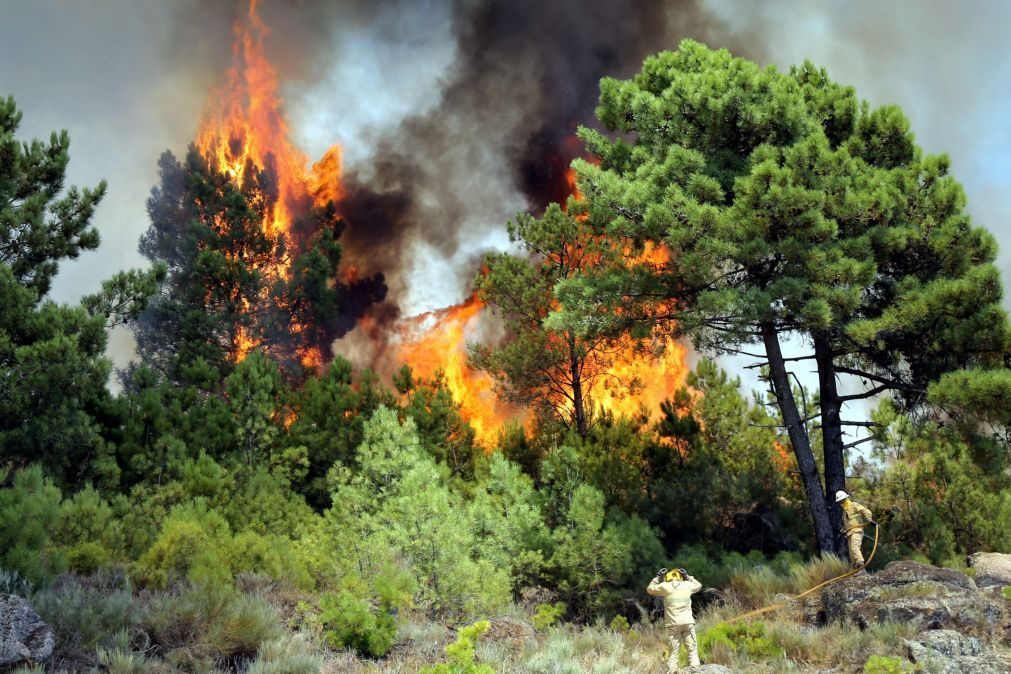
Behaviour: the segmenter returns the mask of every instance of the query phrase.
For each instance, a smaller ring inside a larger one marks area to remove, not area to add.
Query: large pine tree
[[[894,105],[875,109],[858,100],[853,89],[831,82],[824,71],[807,64],[783,73],[686,40],[676,52],[664,52],[646,60],[640,73],[630,80],[602,79],[598,118],[617,138],[584,127],[579,134],[600,163],[576,162],[580,188],[587,198],[590,225],[626,242],[633,253],[646,242],[669,247],[672,255],[664,265],[644,265],[629,257],[626,264],[593,272],[559,285],[567,309],[548,323],[578,325],[588,316],[617,316],[667,324],[691,335],[699,349],[755,354],[764,360],[804,480],[820,550],[843,553],[839,510],[828,496],[845,487],[845,452],[858,441],[845,441],[846,429],[865,422],[843,418],[845,404],[889,392],[910,409],[924,404],[928,385],[942,375],[968,367],[991,368],[1003,365],[1009,335],[991,235],[970,224],[961,187],[949,174],[945,156],[925,156],[916,145],[904,115]],[[824,452],[824,483],[796,400],[781,342],[789,336],[809,346],[820,379],[819,413]],[[853,377],[858,393],[842,394],[836,380]]]

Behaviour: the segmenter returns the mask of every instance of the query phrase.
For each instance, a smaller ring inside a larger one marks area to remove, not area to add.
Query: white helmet
[[[835,495],[835,502],[841,502],[849,498],[849,494],[843,490],[838,490]]]

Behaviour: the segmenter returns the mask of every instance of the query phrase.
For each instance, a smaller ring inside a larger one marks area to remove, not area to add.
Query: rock
[[[25,600],[15,595],[0,594],[0,666],[4,666],[27,661],[37,662],[46,660],[52,653],[55,643],[54,635],[50,627],[44,623]]]
[[[973,580],[961,573],[906,560],[893,562],[877,573],[854,576],[828,586],[820,593],[820,606],[825,622],[849,621],[863,627],[873,623],[894,622],[915,622],[925,629],[953,629],[963,632],[991,636],[1000,629],[1003,611],[1000,604],[978,590]],[[818,612],[807,609],[806,613],[821,617]]]
[[[695,667],[690,667],[682,670],[691,674],[734,674],[732,670],[724,665],[716,664],[705,664]]]
[[[1003,657],[987,650],[981,640],[950,630],[930,630],[922,632],[912,640],[905,640],[905,645],[909,659],[914,663],[934,674],[1006,674],[1010,663]]]
[[[975,571],[974,580],[979,588],[994,586],[1011,586],[1011,554],[991,553],[974,553],[968,557],[969,564]]]
[[[947,657],[974,656],[981,655],[985,650],[983,643],[978,638],[967,636],[953,630],[941,629],[921,632],[916,638],[916,642],[926,648],[937,652]]]

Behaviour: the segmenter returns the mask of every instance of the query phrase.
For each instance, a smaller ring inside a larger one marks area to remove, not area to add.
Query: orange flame
[[[412,335],[401,345],[399,361],[409,363],[417,373],[429,377],[441,368],[445,371],[448,385],[461,409],[461,414],[474,428],[477,441],[489,448],[508,421],[522,418],[522,411],[495,399],[491,376],[468,367],[466,353],[466,343],[478,321],[484,306],[475,295],[460,304],[414,318],[408,331]],[[619,340],[607,372],[593,379],[584,393],[596,411],[604,411],[618,416],[637,417],[644,411],[651,422],[660,418],[660,403],[685,386],[688,373],[687,349],[668,335],[657,330],[648,349],[630,338]],[[659,265],[667,262],[670,253],[664,248],[647,247],[636,259],[640,262]],[[576,199],[582,198],[576,184],[575,171],[570,169],[565,176]]]
[[[278,262],[259,269],[267,279],[289,278],[293,246],[298,243],[290,240],[293,217],[314,203],[322,205],[341,197],[341,149],[334,145],[308,170],[308,158],[289,141],[287,123],[282,113],[282,100],[279,95],[277,74],[265,55],[264,41],[271,31],[258,14],[258,0],[250,0],[248,11],[234,25],[235,38],[232,46],[233,66],[227,71],[226,82],[214,95],[211,103],[205,111],[197,134],[196,147],[212,167],[225,174],[238,186],[244,186],[250,166],[259,171],[268,171],[276,182],[276,195],[266,196],[267,210],[261,226],[264,233],[279,244],[283,235],[288,254]],[[247,331],[239,329],[232,350],[238,362],[260,344]],[[299,353],[302,363],[308,367],[320,367],[324,358],[315,347]],[[306,328],[293,323],[290,329],[299,334]],[[269,301],[265,294],[260,301]]]
[[[474,339],[481,313],[485,305],[473,295],[462,303],[413,317],[400,328],[401,343],[399,348],[398,359],[411,365],[413,372],[422,378],[431,379],[440,369],[444,374],[447,386],[461,409],[461,414],[474,430],[476,442],[486,447],[492,446],[502,428],[508,421],[522,416],[522,411],[499,400],[493,390],[494,382],[488,374],[470,368],[467,362],[466,342]]]

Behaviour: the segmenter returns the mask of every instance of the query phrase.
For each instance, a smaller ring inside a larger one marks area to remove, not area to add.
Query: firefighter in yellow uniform
[[[864,506],[850,499],[850,494],[839,489],[836,493],[836,502],[840,504],[843,511],[843,531],[848,539],[848,547],[850,559],[854,568],[863,567],[865,563],[862,553],[861,546],[864,534],[864,527],[870,524],[877,525],[870,510]]]
[[[665,569],[661,569],[657,576],[652,580],[647,589],[648,594],[663,598],[665,626],[669,634],[669,656],[666,663],[668,673],[675,673],[679,671],[680,650],[683,643],[687,651],[690,667],[696,667],[700,664],[698,652],[694,617],[692,612],[691,595],[703,588],[701,583],[691,576],[683,569],[676,569],[669,572]]]

